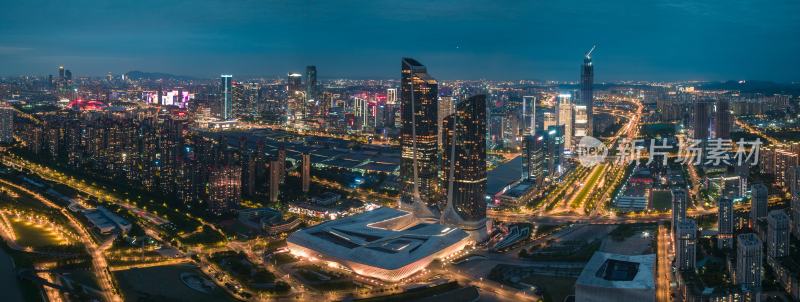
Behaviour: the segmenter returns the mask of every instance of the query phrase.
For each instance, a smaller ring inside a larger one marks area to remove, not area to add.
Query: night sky
[[[0,75],[54,75],[59,64],[71,69],[76,76],[123,72],[137,70],[212,78],[228,72],[236,77],[285,75],[288,71],[302,71],[307,64],[317,65],[320,77],[398,78],[401,56],[412,56],[427,65],[432,76],[442,79],[512,79],[577,80],[583,55],[595,42],[596,81],[637,80],[748,80],[800,81],[800,0],[735,1],[651,0],[593,1],[562,0],[504,1],[449,0],[445,1],[343,1],[339,0],[177,1],[149,0],[105,1],[25,1],[3,1],[0,11]]]

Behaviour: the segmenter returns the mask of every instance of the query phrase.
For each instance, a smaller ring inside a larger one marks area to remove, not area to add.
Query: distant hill
[[[800,83],[778,83],[766,81],[727,81],[725,82],[711,82],[700,84],[698,88],[710,90],[736,90],[745,93],[761,93],[770,95],[773,94],[781,94],[800,95]]]
[[[187,76],[175,75],[167,73],[152,72],[134,71],[130,71],[126,73],[126,77],[127,77],[133,80],[143,80],[141,79],[150,80],[157,80],[161,79],[166,80],[195,80],[198,78]]]

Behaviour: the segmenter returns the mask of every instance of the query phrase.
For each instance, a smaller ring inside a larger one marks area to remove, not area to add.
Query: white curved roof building
[[[411,213],[390,208],[382,207],[375,210],[327,222],[293,233],[287,238],[288,247],[292,254],[306,258],[335,262],[361,275],[391,282],[399,281],[427,267],[434,259],[443,258],[461,250],[471,242],[467,233],[457,228],[447,227],[440,224],[422,222]]]

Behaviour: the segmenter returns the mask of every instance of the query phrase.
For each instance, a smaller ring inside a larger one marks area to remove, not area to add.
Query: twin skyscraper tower
[[[425,66],[412,58],[403,58],[401,64],[401,86],[400,90],[401,118],[400,208],[411,212],[421,219],[458,227],[468,232],[478,243],[487,239],[486,216],[486,191],[487,187],[486,150],[487,118],[486,95],[478,94],[457,102],[454,107],[444,111],[453,113],[446,116],[439,116],[438,82],[429,74]],[[593,93],[592,89],[594,73],[591,55],[595,48],[586,53],[581,69],[580,95],[577,103],[585,108],[586,123],[584,135],[589,136],[593,135]]]
[[[452,114],[442,117],[438,116],[438,82],[428,74],[425,66],[412,58],[403,58],[401,72],[401,154],[400,175],[401,191],[400,208],[412,212],[420,219],[439,222],[461,228],[469,233],[478,243],[487,239],[486,224],[486,203],[485,199],[487,178],[486,165],[486,95],[474,95],[457,103]],[[438,146],[440,132],[442,146]],[[443,129],[439,130],[440,118]]]

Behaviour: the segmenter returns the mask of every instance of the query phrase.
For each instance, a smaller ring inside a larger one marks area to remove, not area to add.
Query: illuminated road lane
[[[670,288],[670,265],[668,248],[669,244],[669,238],[667,229],[663,224],[659,224],[658,230],[657,253],[656,296],[656,302],[667,302],[671,301]]]

